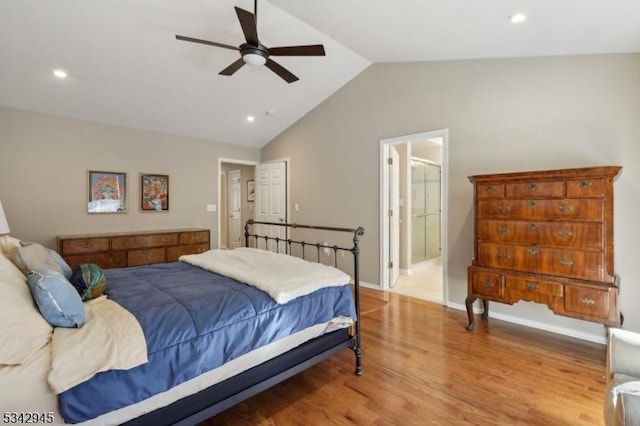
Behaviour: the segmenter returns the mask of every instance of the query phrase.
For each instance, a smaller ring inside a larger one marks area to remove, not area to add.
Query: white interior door
[[[388,165],[389,170],[388,174],[389,178],[389,202],[390,206],[389,217],[389,286],[394,287],[399,276],[399,271],[400,259],[399,255],[400,247],[400,170],[399,163],[400,159],[399,154],[394,146],[389,146],[389,157],[390,161]]]
[[[256,186],[256,202],[255,220],[269,222],[286,223],[287,219],[286,180],[286,162],[275,162],[257,165],[255,174]],[[287,238],[287,229],[284,227],[258,225],[258,234],[282,238],[283,240]],[[286,252],[286,242],[281,242],[278,248],[275,241],[270,241],[266,247],[264,240],[258,242],[260,248],[267,249],[271,251],[278,251],[282,253]]]
[[[229,217],[228,218],[228,247],[232,249],[242,246],[241,240],[242,236],[241,227],[242,227],[241,206],[241,170],[234,170],[227,173],[227,183],[228,187],[227,192],[227,209]]]

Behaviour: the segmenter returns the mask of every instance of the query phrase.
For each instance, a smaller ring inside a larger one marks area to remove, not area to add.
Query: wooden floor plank
[[[580,425],[603,425],[602,408],[605,383],[605,350],[604,346],[500,321],[477,319],[474,332],[465,331],[466,313],[417,299],[364,289],[362,293],[362,335],[364,376],[353,376],[354,356],[350,351],[345,351],[296,376],[205,422],[201,426],[280,425]]]

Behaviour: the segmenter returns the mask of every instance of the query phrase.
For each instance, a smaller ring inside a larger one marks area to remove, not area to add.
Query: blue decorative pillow
[[[83,303],[77,292],[67,279],[56,271],[48,270],[30,272],[27,278],[27,283],[34,299],[42,315],[52,326],[67,327],[81,327],[85,321],[85,311]]]
[[[96,264],[88,263],[90,264],[81,264],[75,269],[71,277],[70,282],[80,296],[83,301],[91,300],[100,296],[104,293],[106,286],[106,279],[100,266]]]

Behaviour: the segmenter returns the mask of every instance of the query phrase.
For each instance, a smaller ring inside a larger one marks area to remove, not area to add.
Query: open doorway
[[[446,260],[443,255],[446,251],[446,204],[446,172],[447,130],[438,130],[381,141],[381,197],[382,201],[381,222],[381,289],[444,304],[447,298],[445,278],[446,274]]]
[[[219,182],[219,200],[218,247],[224,249],[244,246],[244,225],[247,220],[254,217],[254,202],[248,196],[249,181],[255,181],[255,166],[259,163],[228,159],[220,159],[219,164],[220,177]]]

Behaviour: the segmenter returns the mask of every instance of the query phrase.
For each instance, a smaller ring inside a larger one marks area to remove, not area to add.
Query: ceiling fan
[[[239,51],[242,57],[234,62],[226,68],[219,72],[220,75],[231,76],[243,66],[247,64],[258,66],[259,65],[264,65],[290,84],[300,79],[279,64],[271,59],[270,56],[326,56],[323,44],[315,45],[289,46],[268,48],[260,42],[257,33],[257,0],[254,1],[254,14],[238,7],[235,8],[246,42],[237,47],[225,44],[178,35],[175,36],[177,40],[192,42]]]

